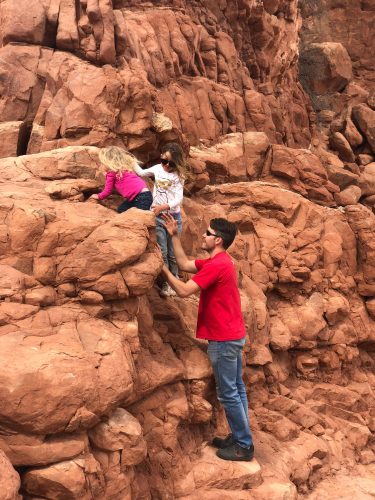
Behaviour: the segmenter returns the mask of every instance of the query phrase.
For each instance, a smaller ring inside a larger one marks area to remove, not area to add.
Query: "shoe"
[[[160,290],[160,295],[165,297],[169,296],[169,290],[170,288],[167,282],[164,282]]]
[[[212,442],[212,446],[213,446],[220,449],[224,448],[232,444],[233,444],[232,435],[230,432],[225,438],[215,437],[213,438]]]
[[[166,297],[176,296],[177,295],[175,291],[175,290],[172,289],[169,284],[165,282],[162,286],[160,291],[160,295]]]
[[[215,453],[218,457],[225,460],[236,461],[252,461],[254,454],[254,448],[253,444],[249,449],[242,447],[236,443],[233,444],[224,448],[220,449]]]

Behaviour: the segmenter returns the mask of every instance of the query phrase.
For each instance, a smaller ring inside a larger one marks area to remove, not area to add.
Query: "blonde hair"
[[[99,153],[99,158],[101,162],[108,170],[116,172],[120,176],[125,172],[134,172],[134,167],[138,162],[135,156],[126,150],[116,146],[112,146],[101,149]]]

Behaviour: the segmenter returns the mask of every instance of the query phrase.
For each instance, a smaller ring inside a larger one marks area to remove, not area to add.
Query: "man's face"
[[[216,245],[215,242],[216,242],[218,237],[219,237],[213,229],[209,226],[208,228],[203,234],[202,248],[205,250],[210,251],[214,249]]]

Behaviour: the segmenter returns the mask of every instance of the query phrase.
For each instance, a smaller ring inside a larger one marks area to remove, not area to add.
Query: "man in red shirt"
[[[218,399],[223,405],[231,432],[225,439],[215,437],[211,443],[218,448],[217,454],[221,459],[248,461],[253,458],[254,448],[248,418],[248,404],[245,386],[242,377],[242,352],[246,336],[245,325],[242,317],[236,270],[233,262],[226,250],[232,244],[237,232],[235,225],[223,218],[212,219],[208,228],[204,234],[202,248],[209,253],[209,258],[202,260],[191,260],[187,258],[179,240],[177,224],[171,216],[165,215],[165,227],[171,236],[177,263],[180,270],[196,274],[186,283],[179,280],[164,265],[163,273],[170,285],[180,297],[186,297],[199,291],[201,292],[198,312],[197,331],[197,338],[208,339],[208,353],[214,372]]]

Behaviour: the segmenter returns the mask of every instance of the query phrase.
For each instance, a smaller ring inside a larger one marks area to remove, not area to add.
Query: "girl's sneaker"
[[[160,291],[160,295],[166,297],[172,296],[176,296],[177,295],[176,293],[170,286],[166,281],[162,286]]]

